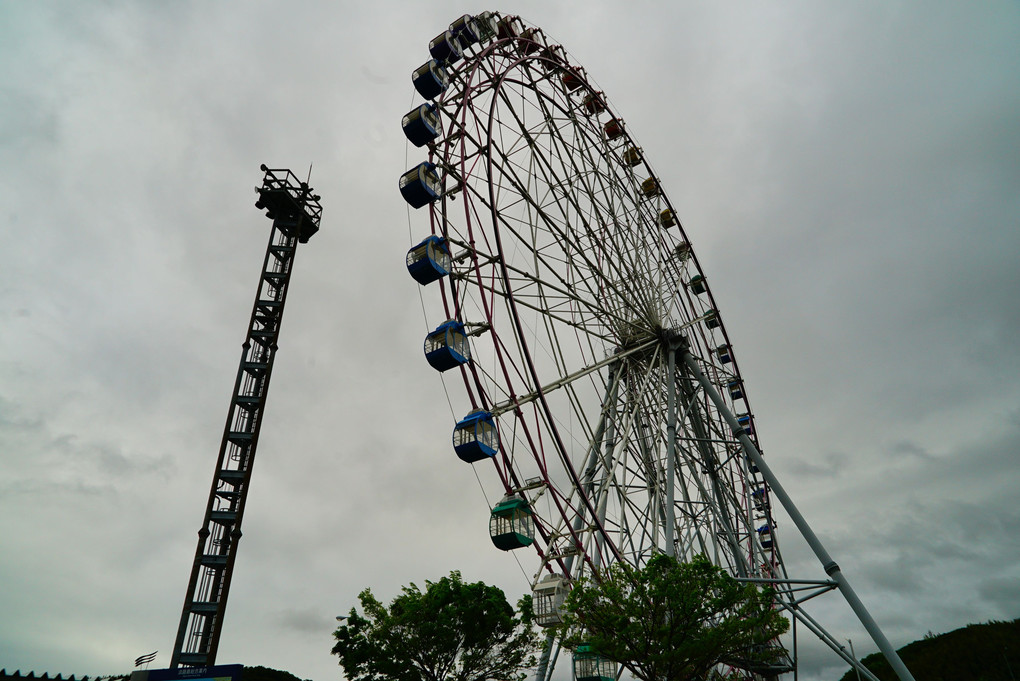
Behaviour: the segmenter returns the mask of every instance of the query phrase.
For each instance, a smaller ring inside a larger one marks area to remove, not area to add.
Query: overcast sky
[[[253,206],[260,163],[308,172],[325,208],[321,232],[298,251],[218,660],[274,667],[317,681],[340,680],[329,633],[365,586],[387,601],[404,585],[461,569],[466,579],[498,584],[516,601],[538,565],[533,554],[502,554],[488,542],[486,492],[448,446],[453,420],[438,376],[420,356],[425,331],[417,287],[402,266],[407,247],[428,230],[424,212],[409,215],[395,188],[399,174],[424,156],[406,145],[398,123],[415,100],[409,73],[426,59],[428,41],[461,13],[493,8],[543,27],[607,94],[661,178],[702,262],[738,356],[768,460],[895,645],[974,622],[1020,617],[1020,301],[1020,6],[1015,2],[508,2],[501,8],[466,2],[0,2],[0,668],[80,675],[125,673],[137,655],[160,650],[154,666],[167,667],[270,224]],[[814,616],[863,655],[876,649],[838,595],[815,600]],[[781,514],[778,529],[791,575],[820,579],[825,574]],[[802,635],[802,681],[836,680],[846,666]]]

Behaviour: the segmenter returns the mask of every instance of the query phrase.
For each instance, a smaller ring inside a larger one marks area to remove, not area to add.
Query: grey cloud
[[[847,459],[846,455],[835,453],[830,453],[814,459],[806,460],[802,459],[797,461],[791,462],[791,467],[796,470],[797,474],[810,477],[828,478],[831,479],[837,477],[844,469],[847,463]]]
[[[911,457],[915,457],[931,461],[934,457],[923,447],[911,441],[902,440],[893,443],[889,448],[889,452],[894,455]]]
[[[992,607],[998,609],[1002,617],[1015,619],[1020,611],[1020,582],[1015,575],[1007,578],[997,578],[982,580],[977,586],[978,594]]]
[[[333,618],[325,618],[321,610],[305,610],[295,609],[278,612],[277,619],[280,626],[303,634],[318,635],[336,625],[334,621],[329,621]]]
[[[365,585],[385,600],[405,582],[439,578],[453,568],[522,594],[536,566],[533,555],[508,557],[492,549],[485,534],[490,471],[463,466],[449,450],[450,429],[463,396],[450,380],[451,411],[438,376],[422,363],[423,307],[436,299],[408,280],[401,261],[411,241],[428,228],[425,214],[404,209],[395,177],[422,152],[405,148],[398,121],[412,101],[409,73],[425,59],[427,41],[464,8],[423,2],[383,14],[373,4],[303,4],[281,14],[272,2],[219,5],[11,6],[0,29],[0,58],[16,67],[0,73],[1,125],[0,375],[1,581],[19,586],[1,594],[0,655],[7,665],[66,673],[120,673],[138,652],[171,646],[268,226],[251,207],[259,162],[307,170],[326,207],[323,230],[298,254],[220,658],[264,664],[322,681],[338,674],[328,651],[332,617],[347,610]],[[1020,211],[1017,12],[1010,4],[981,8],[870,2],[844,6],[611,5],[559,6],[522,1],[509,8],[542,27],[605,89],[661,176],[703,263],[738,356],[770,462],[887,632],[896,642],[1015,612],[1019,521],[1015,511],[1020,415],[1017,290]],[[866,636],[835,595],[817,598],[820,619],[868,653]],[[820,579],[823,573],[783,516],[778,530],[791,572]],[[831,679],[846,668],[802,635],[801,680]],[[75,580],[43,569],[75,555]]]

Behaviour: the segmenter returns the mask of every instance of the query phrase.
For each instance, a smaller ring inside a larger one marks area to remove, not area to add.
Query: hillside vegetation
[[[1020,681],[1020,619],[1010,621],[995,621],[984,624],[974,624],[940,635],[931,634],[900,649],[898,653],[917,681]],[[864,665],[883,681],[896,681],[896,676],[881,654],[877,653],[863,658]],[[852,668],[839,681],[857,681],[857,674]]]
[[[288,672],[259,666],[250,667],[244,666],[242,676],[242,681],[302,681],[300,678]]]

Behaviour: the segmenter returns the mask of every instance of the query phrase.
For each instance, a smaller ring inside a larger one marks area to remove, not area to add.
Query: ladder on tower
[[[215,661],[238,544],[241,537],[241,523],[267,396],[297,243],[305,243],[318,231],[322,210],[318,197],[289,170],[272,170],[263,165],[264,179],[255,205],[272,220],[272,228],[233,391],[203,523],[198,535],[198,542],[170,667],[211,667]]]

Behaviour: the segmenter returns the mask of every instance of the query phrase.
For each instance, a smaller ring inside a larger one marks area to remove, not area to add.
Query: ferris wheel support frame
[[[748,456],[759,469],[762,475],[822,565],[826,573],[831,578],[901,681],[916,681],[841,571],[839,566],[825,548],[767,464],[759,451],[729,408],[725,401],[708,378],[700,369],[694,356],[689,351],[683,350],[683,362],[715,405]]]

